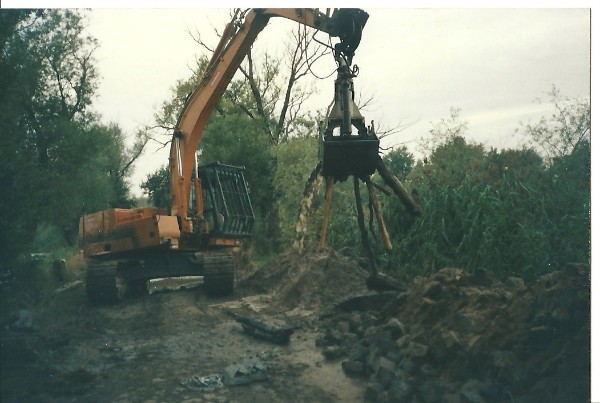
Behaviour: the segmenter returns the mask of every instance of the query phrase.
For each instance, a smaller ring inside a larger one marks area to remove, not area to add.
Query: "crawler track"
[[[206,294],[212,297],[229,295],[233,292],[235,279],[234,261],[233,256],[230,252],[212,252],[208,253],[205,253],[202,259],[202,262],[204,274],[204,289]]]
[[[90,259],[88,262],[88,268],[86,272],[86,293],[89,301],[94,303],[101,304],[116,302],[124,297],[126,289],[123,279],[117,275],[117,267],[118,263],[113,261],[100,261]]]

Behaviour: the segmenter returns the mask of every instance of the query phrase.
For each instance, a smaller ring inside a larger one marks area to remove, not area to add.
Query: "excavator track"
[[[113,261],[99,261],[91,259],[88,262],[88,267],[86,273],[86,293],[89,301],[98,304],[104,304],[116,302],[124,298],[126,290],[126,285],[122,277],[117,275],[117,269],[118,263]]]
[[[203,253],[202,262],[204,274],[204,291],[208,296],[215,297],[230,295],[234,289],[235,277],[234,260],[232,252],[214,252]]]

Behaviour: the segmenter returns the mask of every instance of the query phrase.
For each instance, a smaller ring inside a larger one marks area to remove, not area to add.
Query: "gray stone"
[[[396,363],[400,362],[401,356],[398,351],[388,351],[385,356],[390,360]]]
[[[407,353],[410,357],[415,358],[421,358],[425,357],[428,353],[429,349],[428,346],[420,343],[414,342],[410,342],[408,345],[407,349]]]
[[[461,345],[459,337],[457,333],[451,330],[449,330],[442,333],[442,339],[447,350],[448,349],[453,349],[459,347]]]
[[[338,330],[344,334],[350,332],[350,323],[347,321],[339,321],[337,325]]]
[[[424,363],[420,368],[420,372],[424,375],[430,377],[432,377],[437,376],[438,372],[437,371],[431,364],[427,363]]]
[[[386,390],[394,378],[396,366],[396,363],[384,357],[380,357],[377,366],[375,374],[375,378]]]
[[[393,402],[390,398],[389,394],[387,390],[384,390],[379,393],[377,397],[377,403],[391,403]]]
[[[348,360],[342,362],[342,368],[345,375],[351,377],[363,377],[366,373],[365,369],[365,364],[362,362],[354,360]]]
[[[390,384],[388,391],[391,398],[395,401],[407,401],[410,397],[413,391],[413,389],[409,383],[402,379],[395,378]]]
[[[377,401],[377,397],[378,398],[380,393],[384,391],[384,389],[380,383],[376,382],[372,382],[367,385],[365,393],[365,400],[370,401]]]
[[[348,321],[350,331],[356,334],[362,334],[363,332],[362,319],[360,314],[356,313],[351,315]]]
[[[436,403],[440,401],[442,396],[442,388],[438,381],[427,381],[421,382],[418,388],[419,395],[424,403]]]
[[[484,403],[487,401],[483,397],[481,393],[485,389],[485,385],[480,381],[476,379],[470,379],[460,388],[460,394],[467,402],[474,403]]]
[[[402,370],[407,373],[412,373],[415,371],[416,367],[412,359],[408,357],[404,357],[398,365],[398,367]]]
[[[509,289],[518,290],[522,290],[526,289],[526,287],[523,279],[519,277],[508,277],[505,282],[505,284]]]
[[[397,319],[392,317],[388,321],[384,326],[384,329],[389,330],[391,333],[391,337],[395,340],[402,336],[406,333],[406,330],[404,324]]]
[[[346,350],[345,348],[337,346],[329,346],[324,349],[322,353],[327,360],[333,360],[337,359],[341,357],[345,354]]]
[[[434,299],[442,293],[443,289],[441,283],[438,281],[430,281],[430,282],[426,284],[423,293],[424,296],[428,298],[434,298]]]
[[[358,343],[352,345],[349,352],[348,356],[350,360],[354,360],[364,362],[362,363],[366,362],[369,352],[369,348]]]
[[[408,335],[404,335],[396,339],[395,343],[397,347],[397,348],[402,349],[406,347],[409,343],[411,339],[412,338]]]

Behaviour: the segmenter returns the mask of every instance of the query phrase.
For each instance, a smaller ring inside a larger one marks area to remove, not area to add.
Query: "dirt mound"
[[[240,284],[245,293],[270,293],[272,305],[277,306],[283,310],[299,307],[317,311],[358,293],[366,291],[366,281],[368,274],[360,265],[357,259],[332,250],[319,250],[314,246],[310,246],[301,252],[290,250],[286,251],[260,269]]]
[[[445,269],[427,278],[420,278],[404,292],[397,293],[380,311],[343,313],[330,320],[323,335],[318,340],[326,356],[332,358],[345,357],[342,366],[346,375],[369,379],[365,398],[371,401],[464,402],[509,401],[525,402],[550,401],[589,401],[589,387],[590,383],[589,268],[572,267],[540,277],[532,286],[526,286],[521,278],[510,278],[504,282],[494,282],[484,271],[470,275],[459,269]]]
[[[71,287],[47,297],[38,307],[17,312],[0,330],[0,389],[2,402],[39,401],[312,401],[360,401],[361,395],[365,400],[423,403],[589,401],[590,372],[589,267],[575,265],[541,277],[529,286],[517,277],[499,283],[482,271],[470,274],[458,269],[446,269],[404,285],[403,291],[367,292],[367,274],[357,259],[347,254],[308,247],[303,253],[288,250],[239,283],[234,296],[211,299],[198,290],[157,293],[140,298],[131,298],[113,306],[94,306],[87,303],[83,287]],[[246,356],[269,357],[269,380],[240,387],[222,388],[202,396],[182,385],[180,380],[217,373]],[[288,344],[276,345],[247,335],[238,322],[226,314],[230,311],[296,326]]]

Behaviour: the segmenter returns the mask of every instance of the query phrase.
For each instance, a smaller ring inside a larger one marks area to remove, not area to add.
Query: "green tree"
[[[156,207],[165,208],[169,208],[171,199],[170,196],[169,179],[169,170],[167,166],[165,166],[150,174],[148,174],[145,180],[141,185],[143,191],[152,205]]]
[[[329,53],[330,49],[321,45],[313,36],[311,30],[300,24],[296,24],[284,40],[285,48],[282,54],[266,53],[258,54],[250,50],[238,70],[245,79],[230,84],[230,90],[223,97],[258,124],[268,135],[270,145],[275,145],[292,137],[316,133],[317,127],[315,117],[303,107],[314,91],[314,87],[307,82],[312,74],[311,66]],[[213,51],[212,47],[199,37],[195,40],[206,50]],[[236,15],[240,10],[235,10],[232,15]]]
[[[4,267],[9,267],[18,256],[29,250],[37,228],[43,224],[56,227],[69,243],[75,240],[79,214],[123,203],[130,204],[126,179],[143,142],[130,150],[125,147],[125,135],[117,125],[102,125],[90,109],[98,78],[93,55],[97,45],[96,40],[86,34],[84,14],[74,10],[53,10],[31,11],[0,10],[0,18],[8,25],[3,25],[0,61],[2,91],[0,95],[0,143],[3,155],[0,161],[0,180],[3,190],[0,212],[0,224],[12,230],[3,232],[0,241]]]
[[[583,140],[572,150],[571,154],[555,159],[547,171],[551,182],[548,193],[551,199],[547,206],[549,216],[553,223],[553,232],[550,240],[555,260],[562,264],[570,262],[583,262],[589,264],[591,257],[591,161],[590,144],[588,140]]]
[[[415,161],[414,155],[410,153],[406,146],[402,146],[389,152],[383,156],[383,160],[385,164],[398,179],[405,180],[414,167]]]
[[[7,270],[15,259],[26,250],[35,228],[35,224],[31,212],[35,210],[37,202],[35,195],[42,183],[30,161],[31,157],[23,149],[25,128],[23,116],[27,114],[30,101],[34,96],[41,75],[39,67],[27,52],[27,26],[40,18],[41,13],[28,10],[0,10],[0,82],[0,151],[2,155],[0,159],[0,185],[4,192],[0,200],[0,225],[7,230],[0,232],[0,255],[2,259],[0,269]]]
[[[428,156],[440,146],[453,140],[458,137],[464,137],[464,136],[468,129],[468,122],[463,120],[460,116],[460,108],[452,107],[450,110],[450,118],[444,118],[437,122],[431,123],[432,127],[425,136],[422,136],[419,141],[419,151],[425,155]]]
[[[240,98],[245,86],[244,81],[234,80],[230,85],[206,125],[199,148],[199,164],[203,165],[217,161],[223,163],[246,167],[245,173],[251,193],[251,198],[257,218],[255,227],[261,250],[271,250],[273,246],[267,246],[268,242],[264,241],[269,233],[268,224],[274,208],[274,194],[272,186],[273,173],[276,161],[269,146],[268,134],[260,120],[253,119],[247,112],[253,106],[242,104]],[[153,128],[155,138],[166,135],[170,137],[188,96],[198,84],[208,61],[204,56],[198,60],[195,72],[186,80],[179,80],[173,90],[172,98],[164,103],[155,116],[156,124]],[[154,204],[167,202],[159,207],[169,207],[170,201],[168,194],[168,167],[163,167],[148,177],[141,186]]]
[[[278,239],[270,234],[270,221],[276,213],[273,209],[277,207],[273,200],[277,197],[273,187],[273,174],[276,163],[272,150],[268,145],[268,135],[256,122],[244,114],[236,113],[225,113],[227,114],[213,116],[207,125],[204,140],[201,146],[200,159],[203,165],[215,161],[245,167],[245,176],[248,182],[252,204],[257,218],[255,225],[255,246],[260,253],[269,253],[278,248]]]
[[[404,232],[393,232],[394,244],[398,246],[393,255],[394,263],[410,275],[430,273],[443,267],[458,266],[472,271],[481,268],[493,271],[500,277],[512,275],[530,277],[545,271],[551,261],[549,238],[550,222],[543,202],[545,181],[544,165],[541,158],[531,150],[485,151],[481,145],[468,143],[460,136],[434,150],[429,164],[418,164],[408,177],[418,190],[423,204],[423,215],[410,219],[397,203],[391,204],[387,214],[402,222]]]
[[[549,94],[555,110],[550,118],[543,116],[539,121],[526,124],[522,129],[529,140],[530,145],[539,151],[547,160],[563,157],[572,154],[579,145],[585,142],[589,143],[591,139],[591,105],[588,98],[573,98],[563,97],[557,87],[553,86]]]
[[[486,269],[495,273],[498,277],[519,276],[529,280],[569,262],[589,262],[590,163],[588,115],[587,102],[578,101],[570,105],[561,104],[552,120],[542,119],[531,133],[532,144],[539,144],[542,155],[532,148],[497,150],[485,150],[481,144],[470,144],[451,127],[436,125],[436,130],[442,127],[442,138],[447,139],[432,150],[427,162],[419,161],[405,179],[418,189],[423,206],[423,214],[415,218],[408,217],[400,204],[392,200],[385,208],[386,220],[393,223],[391,232],[396,248],[392,256],[392,265],[405,277],[426,274],[446,266],[458,266],[469,270]],[[545,150],[555,150],[555,154],[549,155]]]
[[[554,85],[549,94],[554,105],[554,112],[550,118],[542,117],[538,122],[525,125],[524,132],[532,146],[539,150],[546,162],[549,184],[546,190],[548,214],[553,224],[553,231],[551,241],[554,260],[561,262],[590,262],[591,210],[591,109],[590,99],[563,97]]]

